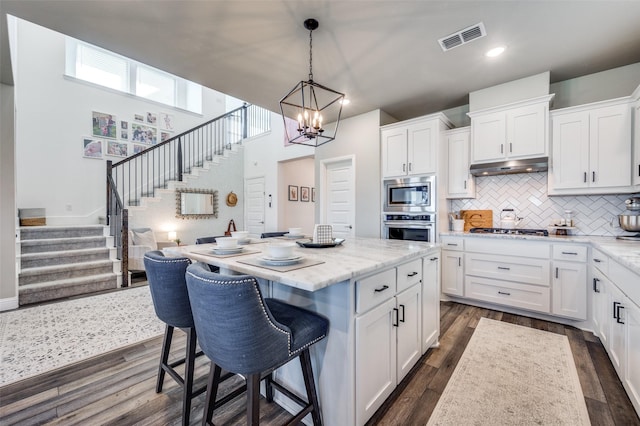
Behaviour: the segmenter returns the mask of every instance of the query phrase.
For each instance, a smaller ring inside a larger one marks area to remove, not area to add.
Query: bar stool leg
[[[273,374],[269,373],[265,378],[265,387],[266,399],[268,403],[274,402],[273,401],[273,394],[274,396],[272,382],[273,378]]]
[[[202,426],[207,426],[211,424],[214,409],[217,396],[217,392],[220,381],[221,373],[221,367],[220,367],[214,363],[211,363],[207,386],[207,392],[203,419]]]
[[[156,393],[162,392],[162,390],[165,374],[165,366],[167,366],[168,360],[172,339],[174,327],[166,324],[164,337],[163,341],[161,357],[159,366],[158,373],[156,388]]]
[[[299,357],[300,359],[303,375],[308,401],[313,406],[312,417],[314,426],[321,426],[322,422],[318,398],[315,386],[309,348],[303,350]]]
[[[247,425],[258,426],[259,424],[259,408],[260,386],[260,374],[253,374],[246,377],[247,385]]]
[[[183,386],[184,386],[183,393],[183,426],[189,426],[190,411],[193,389],[193,381],[195,358],[197,337],[195,327],[184,330],[187,332],[187,340],[185,360],[185,374]]]

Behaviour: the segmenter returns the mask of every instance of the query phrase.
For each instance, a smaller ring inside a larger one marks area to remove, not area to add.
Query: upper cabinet
[[[633,140],[634,160],[632,169],[633,183],[636,187],[640,185],[640,99],[637,99],[635,103],[633,108],[634,112],[634,131]],[[640,98],[640,86],[637,91]]]
[[[445,136],[447,153],[447,198],[451,199],[456,198],[475,198],[475,184],[473,176],[469,173],[470,159],[470,131],[469,127],[450,130],[445,132]]]
[[[439,113],[416,119],[381,127],[382,173],[383,178],[436,173],[438,168],[439,143],[441,132],[451,127],[450,123],[443,114]]]
[[[548,156],[548,126],[549,104],[554,95],[544,96],[503,106],[467,113],[471,119],[471,164],[483,163],[513,159],[544,157]]]
[[[631,115],[632,109],[628,98],[595,103],[579,107],[573,107],[551,112],[553,157],[549,173],[549,194],[555,195],[574,194],[596,194],[631,192]]]

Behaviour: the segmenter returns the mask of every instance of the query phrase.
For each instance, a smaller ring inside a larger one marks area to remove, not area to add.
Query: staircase
[[[107,245],[107,240],[113,238],[104,236],[106,226],[98,225],[69,227],[51,226],[21,227],[19,287],[19,305],[24,305],[118,288],[119,275],[113,272],[119,269],[119,261],[112,259],[112,250]]]

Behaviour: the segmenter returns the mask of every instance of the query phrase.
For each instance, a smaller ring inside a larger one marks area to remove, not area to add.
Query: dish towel
[[[333,242],[332,231],[332,225],[324,225],[316,224],[314,228],[313,239],[313,243],[320,244],[325,244]]]

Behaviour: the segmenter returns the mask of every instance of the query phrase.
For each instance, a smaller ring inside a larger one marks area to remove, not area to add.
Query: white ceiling
[[[352,103],[342,111],[346,117],[379,108],[401,120],[466,104],[469,92],[546,71],[551,71],[552,83],[640,61],[640,0],[570,1],[527,1],[333,0],[118,1],[112,0],[0,0],[0,11],[19,17],[116,52],[277,112],[279,99],[308,74],[308,32],[302,25],[305,18],[316,18],[321,25],[313,34],[313,71],[315,81],[346,94]],[[441,51],[437,39],[480,22],[484,23],[488,36],[446,52]],[[2,82],[11,82],[7,58],[6,25],[3,18],[2,65]],[[499,44],[507,45],[506,53],[495,59],[484,58],[484,51]]]

